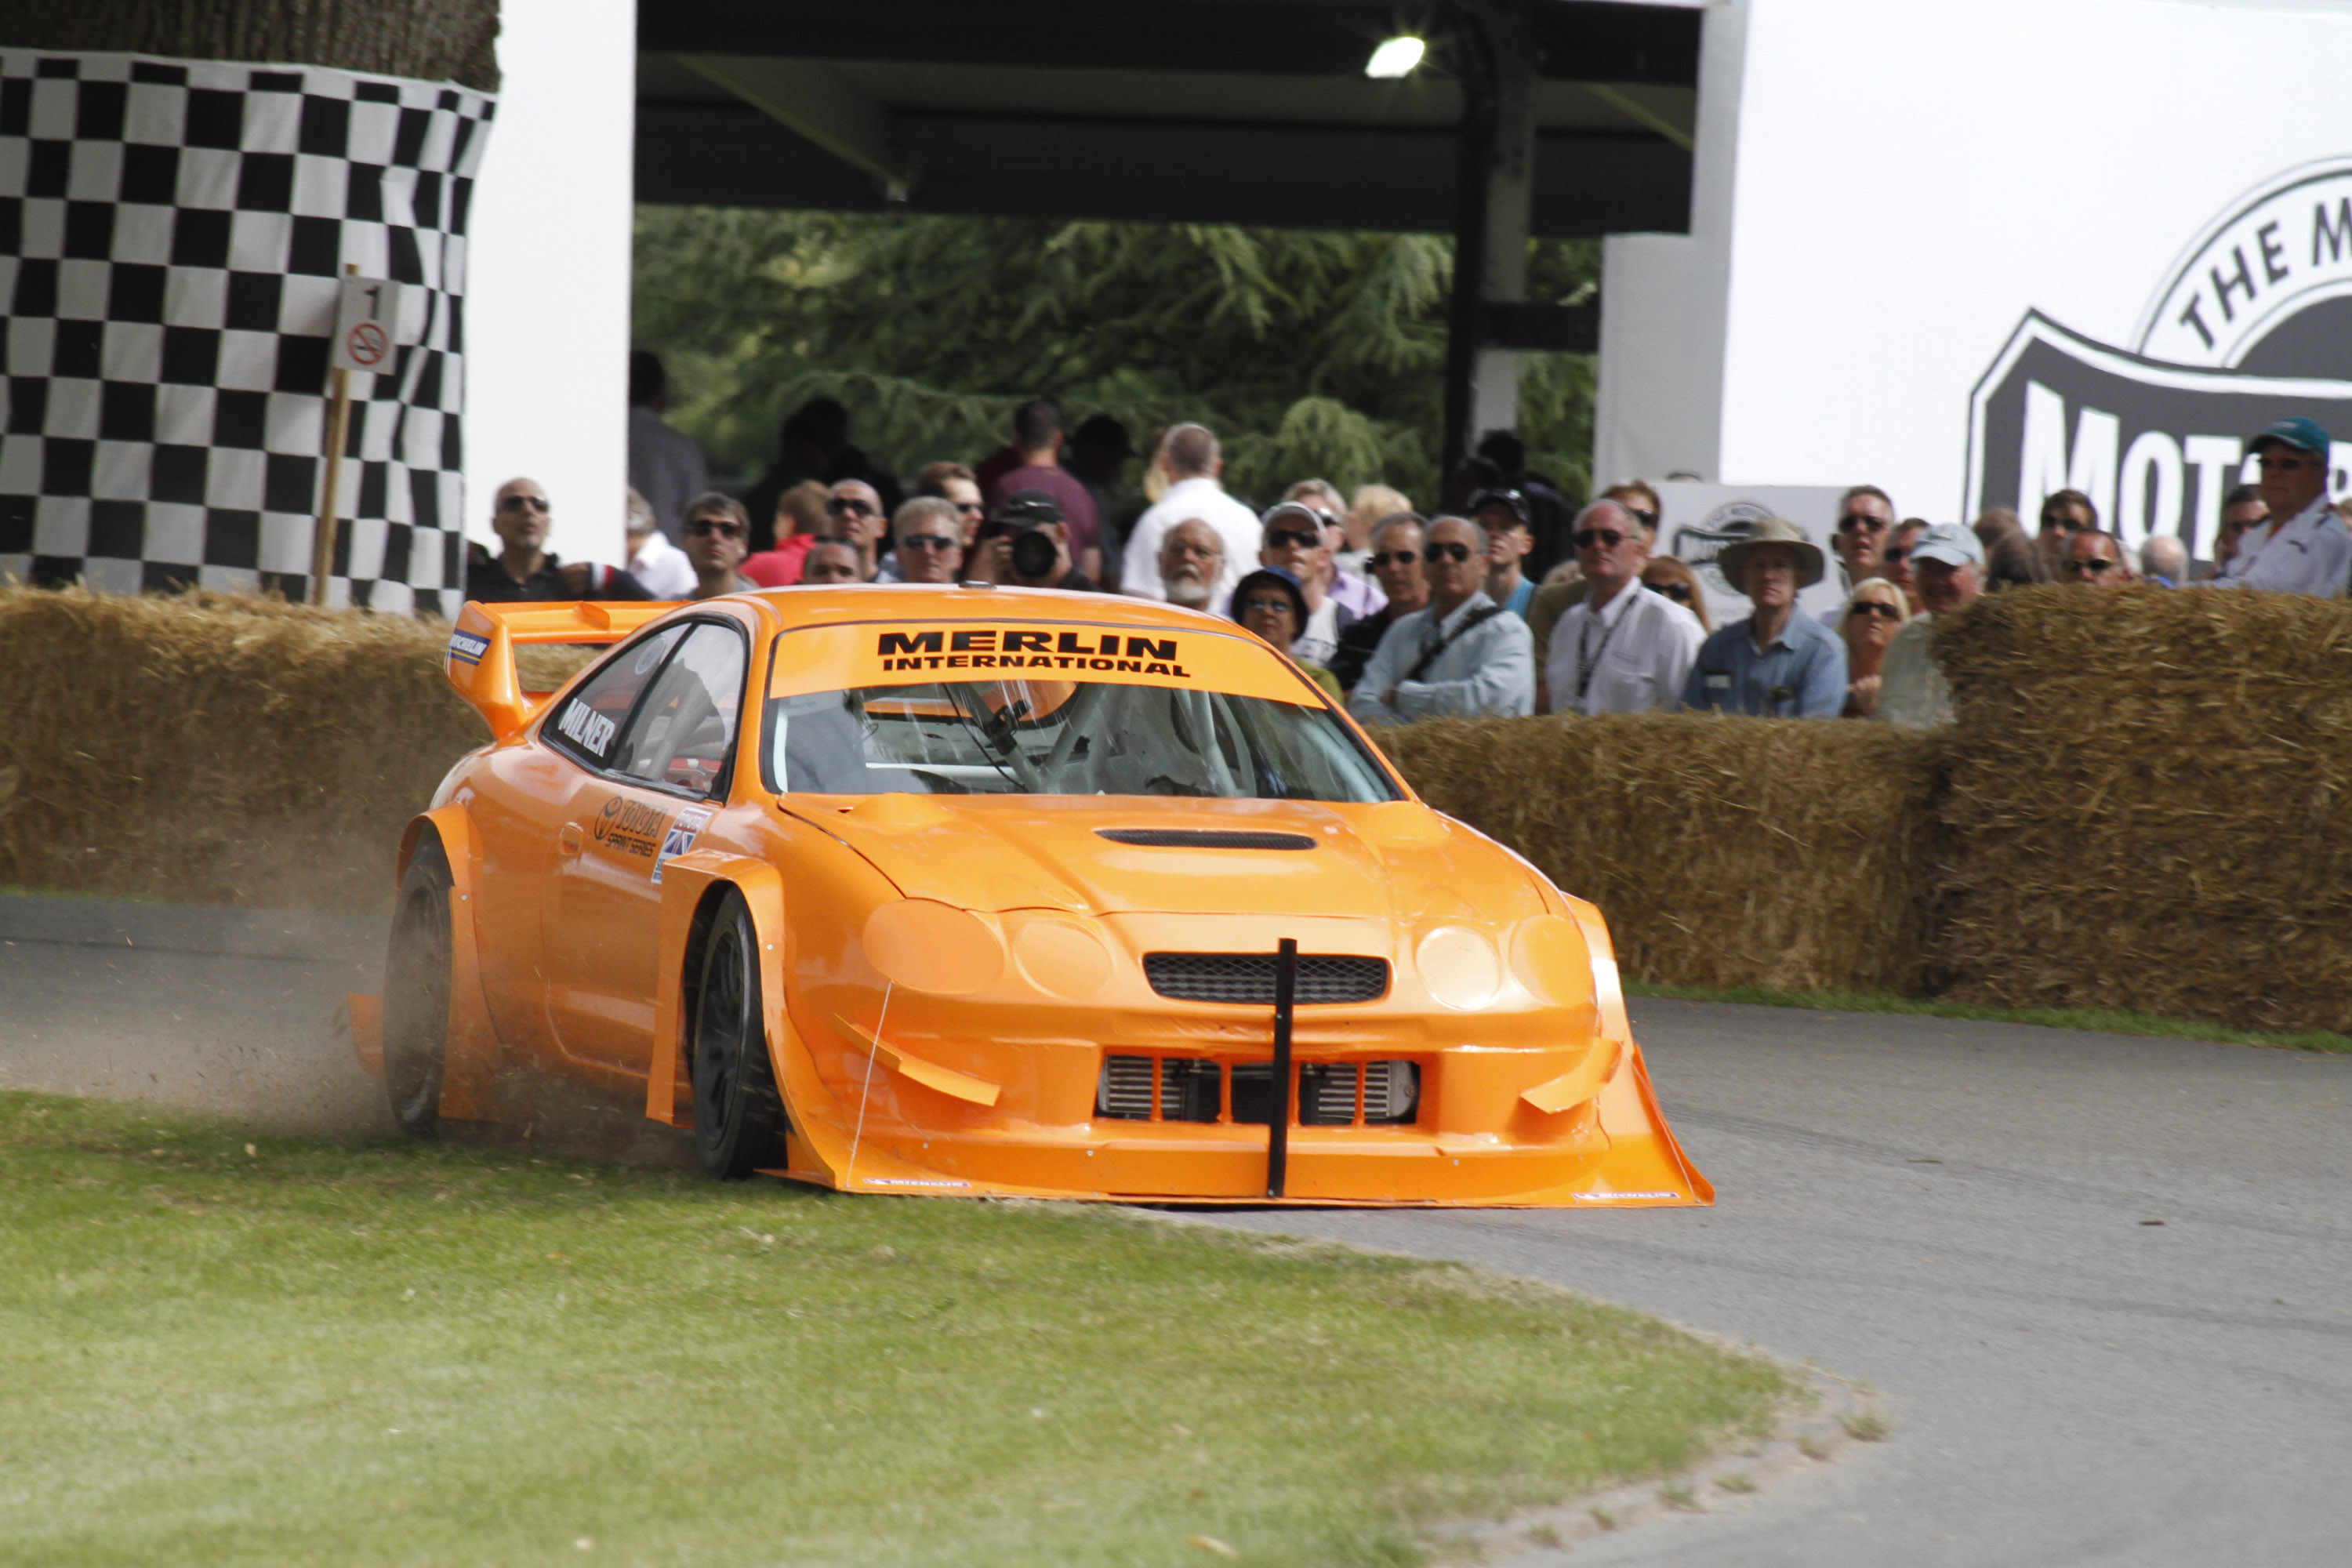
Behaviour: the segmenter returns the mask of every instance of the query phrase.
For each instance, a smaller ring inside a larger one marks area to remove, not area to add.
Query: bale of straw
[[[1928,884],[1930,804],[1937,743],[1874,724],[1677,715],[1433,721],[1378,733],[1381,742],[1429,804],[1517,848],[1565,890],[1595,902],[1608,918],[1624,973],[1654,983],[1909,991],[1919,984],[1925,956],[1921,891]]]
[[[309,608],[256,597],[195,594],[169,599],[0,588],[0,664],[10,675],[0,693],[0,884],[150,897],[193,903],[362,910],[386,908],[397,836],[456,759],[488,738],[482,723],[448,689],[437,668],[447,628],[396,617]]]
[[[1937,651],[1955,686],[1957,715],[1942,819],[1951,837],[1937,890],[1936,965],[1956,995],[2015,1005],[2110,1005],[2267,1028],[2352,1028],[2352,605],[2290,595],[2146,587],[2101,592],[2053,586],[2003,591],[1938,628]]]

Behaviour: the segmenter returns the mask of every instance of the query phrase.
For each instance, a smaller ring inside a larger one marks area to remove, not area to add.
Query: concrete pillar
[[[1521,0],[1465,0],[1455,12],[1454,52],[1464,101],[1456,210],[1454,292],[1449,324],[1444,467],[1449,473],[1486,429],[1516,429],[1518,415],[1519,354],[1513,351],[1489,348],[1486,305],[1523,302],[1526,289],[1526,242],[1529,232],[1534,153],[1532,92],[1538,61]]]
[[[1528,245],[1530,226],[1535,152],[1535,121],[1532,100],[1536,70],[1535,50],[1522,13],[1504,7],[1490,14],[1488,26],[1496,55],[1494,145],[1486,174],[1483,302],[1518,303],[1527,300]],[[1482,345],[1474,363],[1470,426],[1464,437],[1471,447],[1486,431],[1517,429],[1521,356],[1517,351]]]
[[[635,0],[502,0],[499,49],[503,79],[498,113],[475,194],[467,256],[465,531],[495,549],[488,521],[497,486],[520,474],[538,479],[548,490],[554,516],[549,548],[566,560],[621,563],[626,470],[626,365],[629,343],[636,9]]]

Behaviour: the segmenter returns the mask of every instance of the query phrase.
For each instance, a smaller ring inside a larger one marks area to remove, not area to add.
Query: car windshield
[[[865,687],[776,698],[768,702],[768,782],[781,793],[867,795],[882,793],[1148,795],[1380,803],[1401,797],[1366,747],[1328,711],[1317,706],[1226,693],[1121,683],[1012,679]]]

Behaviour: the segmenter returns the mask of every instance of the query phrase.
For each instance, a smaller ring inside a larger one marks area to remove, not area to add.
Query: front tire
[[[384,1082],[393,1117],[403,1131],[420,1140],[436,1136],[446,1056],[452,960],[451,870],[440,842],[429,835],[418,844],[403,881],[387,952],[383,1023]]]
[[[774,1159],[786,1120],[768,1051],[758,957],[760,947],[756,927],[740,892],[730,889],[710,921],[694,991],[689,1052],[697,1139],[704,1172],[719,1180],[740,1180]]]

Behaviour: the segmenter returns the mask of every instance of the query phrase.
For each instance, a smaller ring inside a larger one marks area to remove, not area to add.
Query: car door
[[[572,789],[549,891],[546,922],[547,1016],[563,1056],[586,1065],[643,1075],[648,1065],[654,1016],[662,861],[688,848],[723,801],[741,705],[749,651],[746,633],[731,620],[690,622],[614,737],[600,767],[582,770]]]
[[[526,1059],[551,1066],[561,1060],[548,1026],[544,913],[549,883],[566,851],[561,835],[583,771],[603,768],[636,702],[684,633],[683,626],[664,626],[623,644],[590,672],[540,728],[531,745],[495,749],[476,776],[468,805],[482,866],[476,890],[481,977],[499,1037]]]

